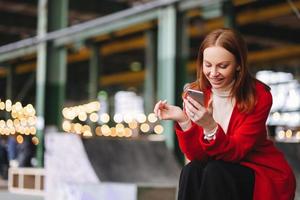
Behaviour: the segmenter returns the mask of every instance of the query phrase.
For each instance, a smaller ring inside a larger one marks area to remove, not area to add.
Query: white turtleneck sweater
[[[232,82],[228,87],[220,89],[212,89],[213,111],[213,117],[216,122],[221,126],[225,133],[226,135],[228,127],[230,119],[235,103],[235,99],[230,97],[230,92],[234,82]]]
[[[216,122],[221,126],[225,133],[226,135],[231,116],[235,103],[235,99],[230,97],[230,92],[232,87],[234,83],[234,80],[232,83],[225,88],[217,89],[212,88],[213,117]],[[215,134],[217,130],[217,128],[211,132],[205,132],[204,130],[205,138],[205,139],[210,140],[215,138]],[[187,130],[191,125],[191,123],[189,119],[187,122],[179,123],[180,127],[184,130]]]

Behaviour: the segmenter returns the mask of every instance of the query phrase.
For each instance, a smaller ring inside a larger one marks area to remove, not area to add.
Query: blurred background
[[[169,121],[163,122],[158,120],[153,113],[154,103],[160,99],[167,99],[170,104],[182,105],[181,94],[184,85],[195,80],[197,51],[202,40],[208,32],[221,27],[231,27],[241,32],[247,43],[249,50],[249,63],[252,74],[270,86],[273,97],[273,106],[267,123],[270,137],[285,155],[290,163],[299,182],[300,178],[300,39],[300,0],[100,0],[0,0],[0,178],[0,198],[4,200],[39,200],[43,199],[56,200],[96,200],[100,199],[151,200],[168,200],[175,199],[180,170],[186,161],[179,149],[173,128],[174,124]],[[300,200],[300,186],[295,199]]]

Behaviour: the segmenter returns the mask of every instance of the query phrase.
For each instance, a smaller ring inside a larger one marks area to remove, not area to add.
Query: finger
[[[185,102],[186,107],[185,107],[188,111],[189,109],[189,112],[195,113],[199,111],[199,110],[194,107],[191,103],[192,102],[186,101]]]
[[[158,117],[161,121],[161,110],[158,110]]]
[[[190,111],[188,109],[186,113],[187,115],[190,119],[193,119],[194,115],[195,114]]]
[[[195,107],[198,109],[199,109],[204,106],[202,106],[202,105],[189,96],[187,96],[187,100]]]
[[[167,104],[167,100],[163,100],[165,101],[162,101],[160,107],[162,107],[162,108],[166,106]]]
[[[209,113],[212,113],[213,111],[213,102],[212,98],[211,98],[208,103],[208,108],[207,109]]]
[[[157,117],[158,115],[158,110],[161,103],[161,100],[157,102],[154,108],[154,112],[156,115]]]

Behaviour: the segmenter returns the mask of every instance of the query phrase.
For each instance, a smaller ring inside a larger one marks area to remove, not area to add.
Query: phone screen
[[[204,105],[204,96],[203,92],[197,90],[189,89],[188,88],[187,93],[188,95],[196,101],[201,104]]]

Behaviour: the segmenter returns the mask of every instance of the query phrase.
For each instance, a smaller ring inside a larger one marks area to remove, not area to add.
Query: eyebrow
[[[225,63],[230,63],[232,61],[224,61],[217,63],[217,65]],[[205,60],[203,61],[211,64],[209,61]]]

